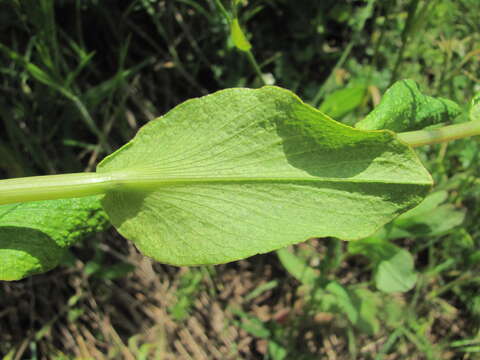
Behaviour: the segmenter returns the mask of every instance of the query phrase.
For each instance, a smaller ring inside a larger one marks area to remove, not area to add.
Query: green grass
[[[0,175],[4,178],[91,170],[106,155],[130,139],[139,127],[186,99],[229,87],[262,85],[249,57],[235,49],[226,15],[238,18],[262,76],[290,90],[346,123],[352,124],[367,114],[393,79],[414,78],[429,95],[450,98],[464,105],[480,90],[480,3],[476,0],[301,1],[238,1],[234,10],[229,1],[222,1],[225,13],[218,8],[218,1],[104,1],[0,0]],[[426,148],[419,155],[433,173],[437,189],[447,195],[431,214],[446,214],[435,224],[433,215],[409,224],[408,233],[391,240],[396,246],[410,252],[418,278],[412,291],[392,294],[378,289],[374,275],[376,266],[367,255],[352,254],[345,243],[333,240],[314,240],[293,249],[302,270],[306,265],[313,281],[304,283],[300,274],[271,254],[209,269],[187,271],[152,263],[112,231],[76,246],[58,270],[23,281],[0,285],[0,355],[13,359],[147,358],[270,359],[477,359],[480,351],[480,305],[479,288],[480,253],[478,140],[474,138]],[[461,225],[434,232],[447,219],[460,212],[465,215]]]

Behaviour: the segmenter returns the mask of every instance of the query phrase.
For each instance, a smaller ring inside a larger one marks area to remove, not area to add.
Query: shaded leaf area
[[[47,271],[58,265],[65,253],[65,249],[89,234],[105,229],[108,222],[105,212],[101,210],[100,197],[87,197],[83,198],[35,202],[0,206],[0,280],[18,280],[25,277]]]
[[[104,197],[103,204],[112,222],[122,235],[134,242],[143,253],[165,263],[183,265],[223,263],[270,251],[314,237],[332,236],[348,240],[364,238],[401,213],[418,204],[431,186],[432,179],[411,149],[396,140],[393,133],[386,131],[362,131],[340,124],[302,101],[291,92],[277,87],[265,87],[260,89],[227,89],[208,96],[187,101],[141,129],[133,140],[99,164],[97,171],[111,176],[119,183]]]
[[[362,120],[358,122],[355,126],[360,129],[368,130],[381,129],[387,129],[398,132],[418,130],[428,126],[452,120],[462,112],[460,106],[451,100],[424,95],[420,90],[418,85],[414,80],[406,79],[397,82],[386,91],[380,104]]]

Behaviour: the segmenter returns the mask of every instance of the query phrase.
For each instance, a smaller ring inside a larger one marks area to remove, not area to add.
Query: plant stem
[[[259,65],[250,49],[249,51],[245,52],[249,61],[256,74],[260,81],[263,85],[267,85],[264,78]]]
[[[230,15],[223,5],[220,0],[215,0],[214,2],[218,10],[224,17],[227,21],[230,26],[231,20],[231,19]]]
[[[471,121],[463,123],[447,126],[438,129],[428,130],[421,130],[401,133],[397,134],[397,138],[413,147],[415,147],[439,143],[450,141],[471,136],[480,135],[480,121]]]
[[[397,54],[397,56],[390,80],[390,84],[393,84],[397,79],[398,74],[403,58],[404,52],[406,48],[413,26],[416,13],[419,2],[419,0],[411,0],[411,1],[408,7],[408,16],[403,30],[401,36],[401,42],[402,40],[401,46]]]
[[[22,202],[57,199],[78,197],[101,194],[112,187],[111,177],[95,173],[73,173],[71,174],[38,176],[0,180],[0,205]]]
[[[0,205],[13,203],[78,197],[102,194],[111,189],[123,184],[135,183],[137,185],[148,186],[152,179],[139,177],[125,172],[113,172],[108,174],[90,173],[78,173],[58,175],[37,176],[0,180]],[[407,132],[397,134],[398,139],[414,147],[444,142],[471,136],[480,135],[480,120],[447,126],[438,129]]]

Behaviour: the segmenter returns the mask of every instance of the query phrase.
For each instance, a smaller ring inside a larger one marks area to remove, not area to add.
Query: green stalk
[[[391,78],[390,84],[393,84],[397,79],[398,74],[403,58],[404,52],[406,48],[412,30],[417,9],[420,0],[411,0],[411,1],[408,7],[408,16],[403,30],[401,36],[401,41],[402,41],[400,49],[397,54],[397,56]]]
[[[142,186],[150,187],[152,183],[158,184],[158,178],[144,177],[128,172],[113,172],[108,174],[90,173],[77,173],[58,175],[37,176],[0,180],[0,205],[22,202],[71,198],[103,194],[107,191],[120,186],[129,186],[133,184],[137,187]],[[451,141],[457,139],[471,136],[480,135],[480,121],[472,121],[464,123],[447,126],[438,129],[407,132],[397,134],[398,139],[413,147]],[[182,179],[186,181],[193,181],[196,179]],[[173,179],[163,179],[165,183]],[[221,178],[216,180],[223,181]]]
[[[112,187],[111,177],[95,173],[73,173],[69,174],[57,175],[38,176],[0,180],[0,205],[20,202],[24,202],[79,197],[101,194]]]
[[[251,50],[249,50],[244,53],[246,54],[250,64],[255,72],[260,81],[263,85],[267,85],[264,78],[259,65],[256,60]]]
[[[480,121],[471,121],[463,123],[447,126],[438,129],[428,130],[421,130],[401,133],[397,134],[397,138],[413,147],[414,147],[452,141],[453,140],[473,136],[480,135]]]

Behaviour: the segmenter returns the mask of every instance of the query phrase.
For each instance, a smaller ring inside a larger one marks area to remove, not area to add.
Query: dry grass
[[[356,349],[349,348],[345,320],[341,315],[321,312],[312,312],[298,288],[298,283],[286,274],[273,254],[259,256],[243,261],[204,269],[200,286],[191,294],[189,314],[182,320],[175,319],[170,308],[179,301],[182,278],[192,270],[161,265],[143,256],[128,242],[120,238],[112,230],[105,245],[95,245],[74,249],[78,258],[73,266],[59,268],[47,274],[17,282],[0,284],[3,302],[0,311],[0,350],[7,359],[173,359],[217,360],[240,359],[268,359],[268,340],[251,334],[247,316],[254,316],[271,330],[270,341],[279,341],[289,350],[289,358],[342,360],[352,359],[352,351],[356,352],[356,359],[373,359],[388,339],[389,332],[384,330],[376,337],[355,332]],[[85,263],[92,258],[93,246],[100,246],[105,256],[105,266],[121,261],[134,265],[134,270],[123,278],[108,280],[86,275]],[[454,327],[460,332],[462,324],[457,317],[460,313],[452,307],[452,314],[438,314],[436,325],[428,336],[434,343]],[[413,344],[405,343],[383,359],[427,359]],[[340,269],[343,284],[355,282],[365,274],[351,272],[362,267],[347,263]],[[249,296],[255,290],[275,279],[278,285],[268,290]],[[441,359],[461,359],[453,353],[445,351]],[[322,250],[321,241],[312,241],[309,245]]]

